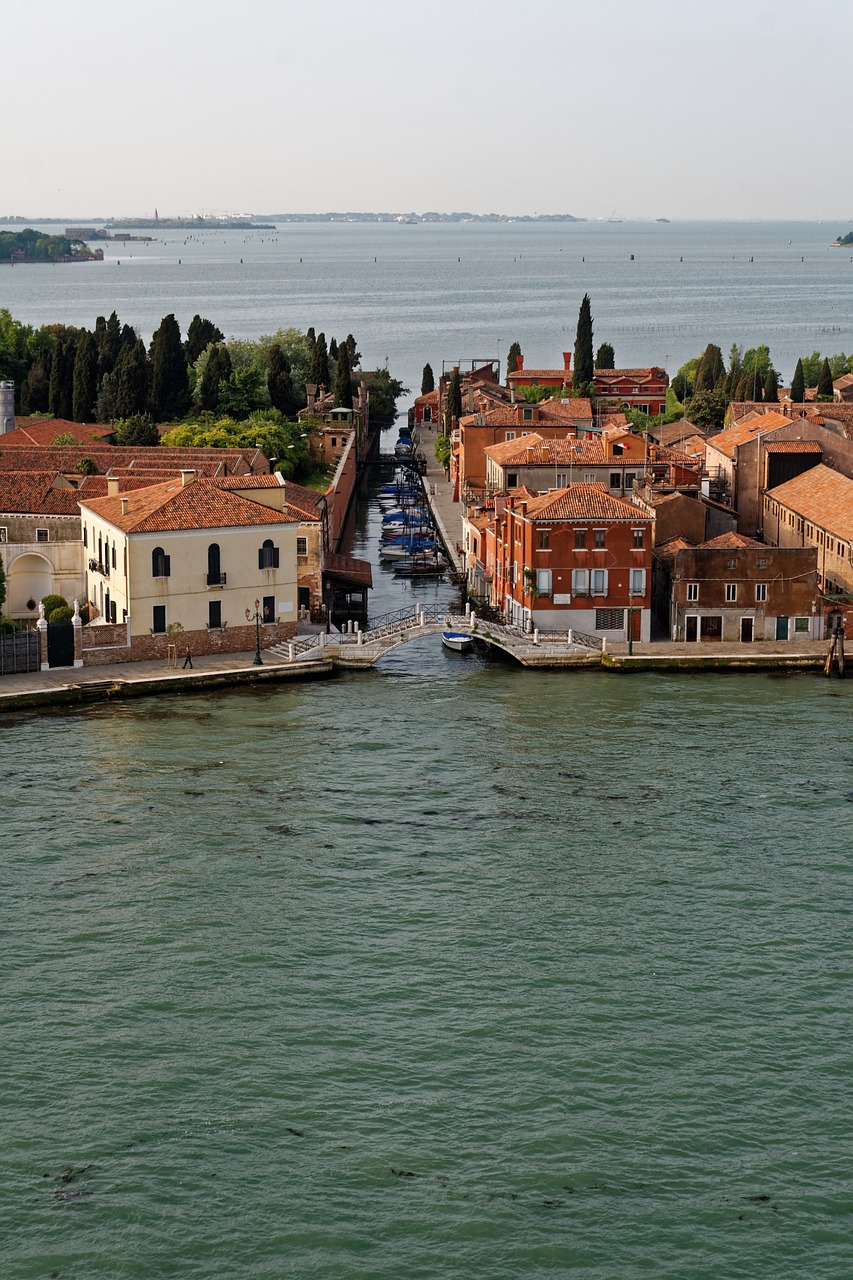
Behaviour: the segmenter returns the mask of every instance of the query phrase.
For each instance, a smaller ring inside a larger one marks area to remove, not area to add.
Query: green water
[[[43,1277],[118,1278],[429,1277],[850,1277],[853,1039],[851,1027],[851,686],[809,677],[673,677],[529,673],[443,653],[434,638],[401,647],[371,673],[314,685],[100,707],[77,714],[7,720],[0,729],[2,886],[0,1275],[9,1280]]]

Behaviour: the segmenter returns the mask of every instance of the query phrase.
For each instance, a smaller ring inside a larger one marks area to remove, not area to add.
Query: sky
[[[845,65],[853,34],[853,6],[846,0],[586,0],[297,0],[151,0],[136,6],[101,0],[39,0],[38,13],[19,3],[4,19],[4,160],[0,175],[0,217],[153,216],[203,213],[463,210],[512,214],[569,213],[584,217],[699,219],[853,219],[853,170],[847,155],[853,83]]]

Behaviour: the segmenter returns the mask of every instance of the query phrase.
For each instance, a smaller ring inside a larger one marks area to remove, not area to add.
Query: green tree
[[[593,344],[593,322],[591,312],[591,302],[588,294],[585,294],[580,305],[574,348],[574,363],[573,386],[580,394],[593,381],[594,373]]]
[[[605,342],[600,345],[596,354],[595,361],[595,367],[598,369],[615,369],[615,352],[612,344]]]
[[[54,417],[68,420],[72,419],[73,405],[73,374],[75,355],[75,338],[69,335],[58,340],[52,360],[49,393],[49,411]]]
[[[290,364],[281,345],[274,344],[269,348],[267,364],[267,389],[271,405],[286,417],[294,415],[298,408],[295,396]]]
[[[98,357],[96,340],[91,332],[85,330],[80,333],[76,349],[72,385],[72,419],[77,422],[89,422],[93,421],[97,389],[97,379]]]
[[[772,365],[769,348],[766,344],[745,351],[743,358],[743,370],[756,374],[762,385]]]
[[[37,354],[20,387],[19,402],[20,412],[25,415],[37,415],[44,412],[49,412],[50,378],[52,353],[49,349]]]
[[[692,392],[692,385],[680,370],[673,378],[669,387],[678,400],[682,403],[688,398]]]
[[[334,407],[352,409],[353,404],[351,372],[349,362],[349,350],[345,342],[338,350],[334,381],[332,389],[333,393]]]
[[[799,359],[797,363],[792,381],[790,394],[792,402],[797,403],[803,403],[805,398],[805,382],[804,375],[803,360]]]
[[[434,447],[434,454],[436,459],[442,467],[446,470],[449,464],[452,452],[450,437],[444,434],[440,434],[436,436]]]
[[[99,468],[93,459],[89,457],[83,457],[74,466],[73,471],[78,474],[87,475],[99,474]]]
[[[114,371],[113,418],[124,419],[145,412],[148,399],[148,362],[144,344],[141,339],[136,341],[132,347],[122,346]]]
[[[197,390],[197,402],[202,410],[216,412],[220,403],[220,388],[222,383],[228,383],[233,371],[231,357],[227,346],[220,342],[210,346],[206,351],[207,356]]]
[[[157,429],[150,415],[146,413],[135,413],[127,418],[116,420],[114,424],[117,444],[122,446],[139,447],[153,447],[159,445],[159,437]]]
[[[102,380],[105,376],[113,371],[122,346],[121,335],[121,326],[117,315],[114,310],[107,320],[104,316],[97,317],[95,329],[95,336],[98,358],[98,379]]]
[[[421,396],[430,393],[435,390],[435,383],[434,374],[431,366],[428,362],[423,369],[421,387]]]
[[[219,382],[219,410],[237,421],[244,421],[255,411],[265,406],[266,389],[263,371],[255,367],[246,367],[233,370],[227,380]]]
[[[54,625],[71,622],[74,611],[68,604],[56,607],[46,614],[48,623]]]
[[[369,416],[371,429],[382,428],[392,426],[397,416],[396,402],[401,396],[409,394],[409,390],[399,380],[392,378],[388,370],[383,368],[372,371],[363,371],[361,375],[369,395]]]
[[[515,340],[510,346],[508,353],[506,369],[508,378],[511,373],[515,373],[518,369],[519,365],[519,361],[522,357],[522,351],[519,343]]]
[[[727,397],[732,400],[737,398],[736,393],[743,371],[743,355],[742,348],[734,342],[729,351],[729,369],[726,386]]]
[[[763,392],[763,399],[765,403],[778,403],[779,399],[778,392],[778,381],[775,369],[771,368],[768,372],[764,385]]]
[[[460,372],[457,366],[453,371],[447,394],[446,425],[449,428],[454,418],[457,422],[462,415],[462,397]]]
[[[715,344],[708,344],[699,361],[694,382],[694,394],[701,392],[715,390],[725,376],[725,369],[720,348]]]
[[[338,354],[338,345],[334,335],[330,340],[328,346],[328,354],[330,361],[336,361]]]
[[[346,343],[349,350],[350,366],[351,370],[354,370],[360,366],[361,354],[358,350],[354,337],[351,333],[347,335]]]
[[[209,345],[224,342],[224,335],[218,327],[210,321],[196,313],[188,328],[186,341],[184,345],[185,358],[187,365],[194,365],[199,356]]]
[[[727,408],[726,395],[720,390],[711,390],[697,393],[688,398],[684,404],[684,411],[685,417],[696,425],[711,432],[722,430]]]
[[[817,392],[816,399],[820,401],[829,401],[833,399],[834,395],[833,380],[832,373],[828,359],[824,359],[817,385]]]
[[[801,359],[805,387],[815,387],[819,379],[822,365],[823,359],[819,351],[813,351],[810,355]]]
[[[551,397],[552,388],[534,383],[530,385],[523,385],[518,388],[518,392],[524,401],[533,404],[539,403]]]
[[[68,602],[64,597],[57,593],[52,593],[44,596],[41,600],[45,615],[48,619],[51,612],[57,608],[68,608]]]
[[[329,362],[325,336],[322,332],[317,336],[313,347],[312,354],[309,381],[318,387],[323,386],[328,392],[331,383]]]
[[[179,327],[174,315],[170,313],[163,320],[153,336],[150,349],[150,378],[149,397],[151,413],[160,421],[174,420],[183,416],[190,402],[187,366]]]

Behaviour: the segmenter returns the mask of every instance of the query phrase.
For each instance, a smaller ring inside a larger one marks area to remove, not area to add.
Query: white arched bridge
[[[272,646],[267,652],[279,662],[300,663],[329,660],[337,668],[367,668],[397,645],[425,636],[436,636],[447,630],[466,632],[479,644],[504,651],[524,666],[579,666],[600,665],[602,644],[600,639],[572,629],[565,631],[526,631],[519,627],[480,619],[472,609],[460,615],[429,610],[418,605],[380,617],[366,630],[311,634]]]

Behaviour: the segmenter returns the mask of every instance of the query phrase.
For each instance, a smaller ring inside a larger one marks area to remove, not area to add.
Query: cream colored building
[[[249,476],[224,480],[196,479],[195,472],[185,470],[179,480],[122,493],[114,480],[107,497],[80,503],[89,602],[100,623],[126,624],[132,659],[161,655],[172,624],[181,624],[180,643],[195,653],[249,650],[255,643],[255,603],[259,604],[262,648],[294,635],[297,621],[297,520],[285,507],[285,489],[278,476]]]

